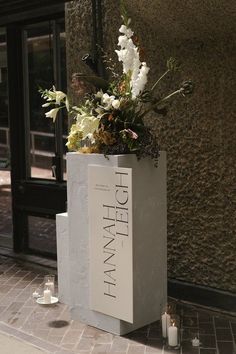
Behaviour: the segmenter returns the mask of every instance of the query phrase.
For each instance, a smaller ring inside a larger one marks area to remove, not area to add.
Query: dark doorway
[[[10,136],[9,131],[8,108],[8,99],[7,70],[7,57],[6,34],[6,28],[0,28],[0,245],[5,247],[12,248],[12,222],[11,199],[11,188],[10,165]]]
[[[41,254],[54,257],[56,253],[56,238],[55,217],[56,213],[65,211],[66,205],[65,142],[67,131],[67,119],[62,114],[55,125],[50,119],[45,118],[42,102],[38,91],[39,87],[48,88],[54,85],[61,90],[66,90],[66,69],[64,15],[62,12],[45,17],[41,16],[37,21],[35,15],[33,20],[28,19],[21,22],[6,25],[8,82],[8,110],[9,124],[8,151],[12,152],[8,168],[11,172],[12,202],[13,247],[16,252],[24,252]],[[2,200],[2,191],[0,196]]]

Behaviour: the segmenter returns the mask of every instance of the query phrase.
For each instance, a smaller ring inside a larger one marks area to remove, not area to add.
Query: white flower
[[[49,102],[46,103],[41,106],[43,107],[47,107],[51,105],[51,103]]]
[[[106,110],[110,110],[112,106],[112,102],[114,101],[115,97],[116,96],[111,95],[113,96],[109,96],[106,92],[104,95],[103,93],[102,100],[102,104],[104,104],[104,109]]]
[[[129,40],[127,36],[122,35],[118,37],[118,44],[122,49],[126,47],[127,47],[128,43]]]
[[[132,87],[134,82],[137,80],[140,70],[141,63],[139,59],[139,55],[138,57],[136,56],[133,60],[133,66],[131,78],[131,87]]]
[[[95,141],[93,134],[89,133],[87,136],[87,137],[90,141],[92,145],[93,143],[94,145]]]
[[[129,38],[131,38],[133,35],[133,31],[129,28],[123,24],[123,26],[122,24],[119,30],[119,32],[124,34]]]
[[[57,114],[60,108],[55,108],[51,110],[50,111],[45,113],[45,116],[48,118],[52,118],[53,120],[53,122],[55,122]]]
[[[99,118],[100,119],[104,113],[104,108],[103,108],[100,106],[98,106],[95,110],[96,113],[98,113],[97,118]]]
[[[77,120],[77,128],[83,132],[83,139],[84,139],[92,134],[98,129],[99,123],[100,120],[97,118],[93,116],[87,116],[85,115],[80,117],[79,121]]]
[[[55,100],[57,105],[60,105],[62,100],[66,97],[66,94],[61,91],[54,91],[55,93]]]
[[[122,62],[123,66],[123,73],[126,74],[131,73],[130,84],[132,95],[132,99],[135,99],[143,90],[147,82],[147,76],[149,69],[144,61],[142,64],[140,61],[138,49],[133,42],[132,37],[133,33],[129,27],[122,25],[119,30],[123,35],[118,37],[118,45],[122,48],[119,50],[115,50],[118,56],[118,60]]]
[[[102,98],[103,94],[103,91],[101,90],[99,91],[95,94],[96,99],[97,98]]]
[[[143,90],[147,82],[147,75],[150,69],[147,67],[146,62],[143,62],[138,75],[137,79],[133,82],[132,83],[132,98],[135,99]]]
[[[116,99],[112,101],[112,107],[115,109],[119,109],[120,105],[120,101],[117,99]]]
[[[65,103],[67,111],[69,112],[70,108],[68,97],[66,95],[66,99]]]
[[[53,91],[49,90],[44,94],[44,97],[48,102],[55,101],[55,104],[60,105],[62,100],[65,98],[67,98],[67,96],[64,92],[56,90],[55,86],[53,86]],[[46,107],[45,105],[44,107]]]

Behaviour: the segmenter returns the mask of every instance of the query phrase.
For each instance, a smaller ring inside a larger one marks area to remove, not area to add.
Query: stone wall
[[[195,92],[191,98],[184,99],[180,97],[171,104],[168,117],[164,118],[153,115],[148,118],[148,122],[153,128],[159,138],[161,148],[166,150],[168,155],[168,263],[169,277],[236,293],[236,252],[235,231],[236,175],[235,171],[236,159],[236,126],[235,122],[236,108],[235,94],[236,90],[236,76],[235,72],[236,54],[236,19],[235,2],[231,0],[201,0],[197,2],[193,0],[126,0],[127,9],[132,19],[132,26],[144,47],[148,64],[151,68],[149,75],[149,86],[165,69],[166,60],[171,56],[179,59],[182,64],[182,71],[167,79],[159,88],[157,94],[172,92],[182,80],[190,78],[195,82]],[[91,11],[90,0],[81,0],[68,3],[66,18],[67,25],[68,73],[85,69],[78,58],[91,48]],[[116,46],[120,18],[119,13],[119,1],[103,0],[104,26],[104,37],[105,49],[112,54]]]

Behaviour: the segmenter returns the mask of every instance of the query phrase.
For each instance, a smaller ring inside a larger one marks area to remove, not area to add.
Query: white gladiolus
[[[125,25],[124,24],[122,25],[121,26],[119,30],[119,32],[124,34],[129,38],[131,38],[133,35],[134,34],[132,30]]]
[[[130,85],[132,94],[132,99],[135,99],[143,90],[147,82],[147,76],[149,69],[144,61],[142,64],[140,61],[138,49],[133,42],[131,36],[132,38],[133,33],[129,27],[122,25],[119,30],[123,35],[118,37],[118,45],[122,48],[119,50],[115,50],[118,56],[118,60],[122,62],[123,66],[123,74],[131,73]]]
[[[128,40],[127,36],[122,35],[118,37],[118,44],[121,48],[122,49],[126,47],[127,47],[129,39]]]
[[[55,122],[57,114],[60,108],[55,108],[51,110],[50,111],[45,113],[45,116],[48,118],[52,118],[53,120],[53,122]]]
[[[150,69],[147,66],[145,62],[143,62],[141,67],[137,78],[132,84],[132,98],[134,98],[135,99],[143,90],[147,82],[147,75]]]

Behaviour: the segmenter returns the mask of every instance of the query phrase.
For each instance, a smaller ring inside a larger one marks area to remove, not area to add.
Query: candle
[[[51,302],[51,290],[50,289],[46,289],[45,291],[44,289],[44,303],[46,304],[50,304]]]
[[[200,342],[198,338],[196,336],[192,341],[192,346],[197,347],[200,345]]]
[[[36,291],[34,291],[32,295],[34,299],[35,298],[38,298],[39,297],[39,293]]]
[[[51,294],[53,297],[54,293],[54,282],[49,280],[45,283],[45,287],[50,290],[51,290]]]
[[[170,315],[169,315],[165,312],[162,316],[162,334],[164,338],[166,338],[168,334],[168,329],[170,325]]]
[[[169,346],[176,347],[178,344],[178,331],[177,327],[173,324],[171,324],[173,325],[168,328],[168,342]]]

